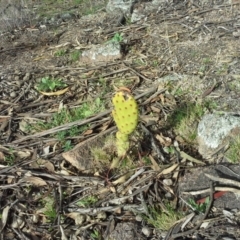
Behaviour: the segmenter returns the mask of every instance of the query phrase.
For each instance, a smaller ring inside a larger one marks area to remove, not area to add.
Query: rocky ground
[[[236,0],[208,1],[164,1],[160,0],[128,2],[116,1],[50,1],[2,1],[0,16],[0,172],[1,239],[130,239],[240,239],[239,224],[239,177],[240,140],[239,136],[240,48],[240,2]],[[111,114],[113,94],[120,89],[131,91],[138,103],[140,116],[137,130],[132,134],[129,152],[124,158],[116,161],[115,126]]]

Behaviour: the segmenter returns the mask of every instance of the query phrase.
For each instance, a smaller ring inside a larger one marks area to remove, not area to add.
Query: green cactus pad
[[[112,100],[114,106],[114,110],[112,112],[114,120],[120,132],[127,135],[131,134],[135,129],[137,125],[138,121],[138,109],[137,104],[135,100],[132,95],[127,92],[123,92],[121,91],[116,93]]]

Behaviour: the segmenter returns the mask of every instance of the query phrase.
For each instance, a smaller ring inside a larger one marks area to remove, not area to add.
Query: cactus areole
[[[113,117],[119,131],[118,131],[116,136],[116,140],[118,155],[121,156],[125,155],[129,147],[129,140],[128,136],[134,131],[137,126],[138,122],[138,107],[136,102],[134,98],[129,92],[123,91],[118,91],[114,96],[112,100],[114,108],[112,112]]]

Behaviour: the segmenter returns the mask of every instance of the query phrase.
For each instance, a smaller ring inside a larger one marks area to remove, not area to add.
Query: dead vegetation
[[[205,202],[204,213],[199,213],[197,205],[193,206],[184,200],[178,190],[178,184],[185,172],[192,168],[209,163],[197,153],[196,129],[198,121],[204,113],[230,106],[221,105],[221,95],[238,96],[235,86],[229,93],[229,86],[234,83],[228,74],[237,75],[239,63],[239,40],[234,35],[237,31],[236,16],[239,11],[239,3],[227,4],[197,4],[190,1],[165,4],[158,13],[152,12],[146,21],[116,26],[104,11],[97,13],[99,28],[96,27],[96,15],[66,21],[55,28],[48,26],[43,30],[38,27],[19,29],[13,35],[6,31],[2,37],[5,43],[0,51],[1,56],[0,129],[1,223],[1,239],[117,239],[114,231],[127,232],[131,235],[129,239],[182,239],[197,236],[201,239],[215,239],[225,233],[224,229],[218,232],[215,226],[227,220],[220,211],[210,212],[214,199],[214,186],[208,186],[209,203]],[[111,115],[113,93],[121,86],[127,87],[131,90],[139,104],[140,119],[138,129],[131,137],[131,147],[127,155],[114,168],[110,167],[116,155],[114,136],[116,130]],[[121,36],[120,42],[122,58],[111,62],[93,62],[87,65],[81,62],[81,53],[95,44],[101,44],[112,40],[116,36]],[[50,96],[46,88],[39,90],[39,86],[48,77],[47,86],[57,85],[61,88],[52,89]],[[116,227],[120,223],[130,223],[135,225],[129,231]],[[238,220],[233,218],[231,228],[235,229],[236,239],[240,234],[237,228]],[[206,218],[212,221],[206,231],[200,229]],[[61,79],[63,89],[55,82]]]

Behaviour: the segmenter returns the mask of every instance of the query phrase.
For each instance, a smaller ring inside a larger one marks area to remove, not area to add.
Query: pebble
[[[78,87],[74,85],[71,87],[71,91],[75,91],[77,88]]]
[[[163,183],[168,186],[172,186],[173,184],[173,183],[172,179],[165,179],[164,178]]]
[[[141,222],[142,220],[142,216],[138,215],[137,215],[135,219],[136,219],[137,222]]]
[[[97,214],[97,218],[100,219],[106,219],[107,217],[106,212],[100,212]]]
[[[22,83],[20,80],[16,80],[15,83],[18,87],[21,87]]]
[[[32,217],[33,222],[36,223],[39,221],[39,215],[38,214],[34,214]]]
[[[16,92],[11,92],[10,95],[11,98],[15,98],[17,96]]]
[[[172,194],[169,192],[168,191],[165,195],[166,198],[168,199],[172,199]]]
[[[149,237],[151,234],[151,230],[147,227],[146,226],[142,228],[142,231],[145,236]]]
[[[19,76],[15,76],[14,79],[15,81],[19,81],[20,77],[19,79]]]
[[[24,81],[28,81],[30,78],[30,73],[28,73],[30,72],[26,73],[23,79]]]

